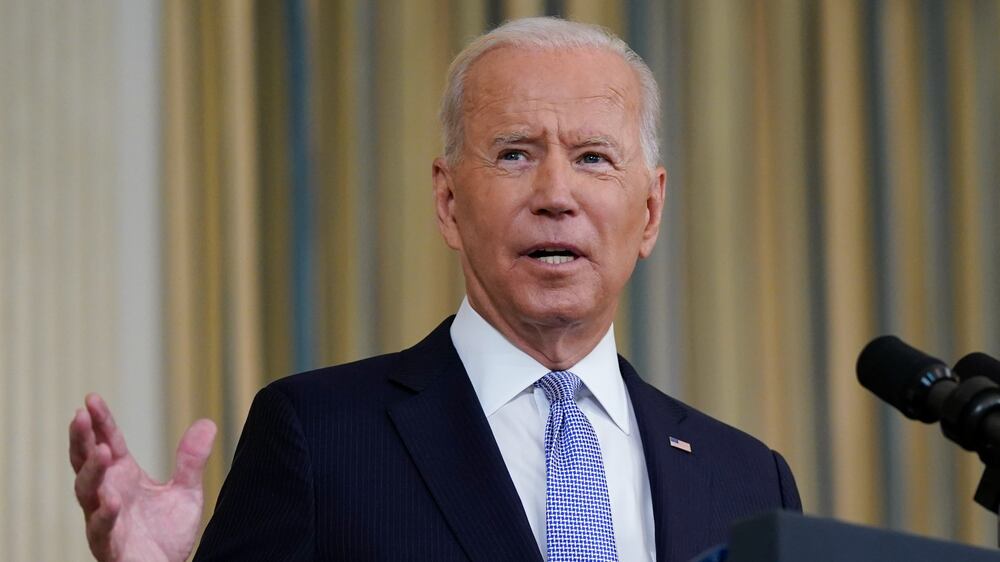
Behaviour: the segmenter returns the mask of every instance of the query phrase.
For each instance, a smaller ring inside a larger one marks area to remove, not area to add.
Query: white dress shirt
[[[550,370],[516,347],[476,312],[465,298],[450,329],[451,338],[479,399],[526,513],[527,518],[542,553],[546,554],[546,471],[544,449],[544,433],[550,406],[542,390],[532,385]],[[626,562],[656,560],[651,494],[641,440],[630,399],[620,373],[612,326],[597,346],[577,364],[568,369],[583,381],[578,398],[578,405],[592,425],[600,443],[608,488],[619,560]]]

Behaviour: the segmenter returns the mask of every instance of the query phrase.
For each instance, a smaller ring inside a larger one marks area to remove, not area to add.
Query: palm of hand
[[[129,456],[116,462],[107,470],[104,481],[106,486],[119,491],[122,502],[120,511],[108,543],[108,559],[115,560],[171,561],[185,560],[192,550],[201,518],[203,499],[202,490],[183,487],[170,482],[159,483],[150,478],[130,456]]]
[[[166,483],[156,482],[145,473],[129,452],[124,439],[104,401],[98,395],[90,395],[85,399],[86,407],[79,410],[70,425],[70,460],[76,474],[75,491],[86,518],[86,534],[91,551],[99,561],[184,561],[192,550],[200,521],[203,503],[201,476],[211,450],[216,430],[215,426],[210,420],[198,420],[186,431],[177,448],[176,465],[172,478]]]

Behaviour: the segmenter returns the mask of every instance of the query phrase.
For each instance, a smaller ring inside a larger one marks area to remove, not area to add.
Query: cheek
[[[491,254],[490,249],[498,250],[503,248],[504,242],[510,238],[510,229],[515,228],[516,211],[510,202],[498,197],[490,198],[489,194],[484,192],[478,197],[470,197],[457,202],[455,209],[458,228],[467,250],[474,250],[483,254]]]
[[[515,227],[518,215],[525,207],[524,194],[528,192],[521,183],[511,178],[484,177],[474,180],[469,185],[473,186],[469,192],[456,199],[456,212],[458,219],[476,231],[486,235],[495,236]]]
[[[594,215],[594,223],[602,239],[603,259],[600,265],[608,279],[615,285],[623,284],[631,274],[639,257],[640,247],[643,240],[643,227],[645,219],[645,207],[632,202],[626,203],[619,201],[617,207],[609,204]]]
[[[640,238],[646,219],[647,212],[645,202],[633,197],[620,196],[607,198],[602,202],[593,206],[594,223],[601,229],[605,231],[605,235],[614,240],[616,245],[635,245]]]

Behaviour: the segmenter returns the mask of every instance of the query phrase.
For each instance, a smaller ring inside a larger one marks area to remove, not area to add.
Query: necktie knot
[[[577,393],[581,385],[581,381],[574,373],[567,371],[554,371],[547,374],[533,384],[535,386],[542,389],[546,397],[550,403],[566,400],[574,401]]]

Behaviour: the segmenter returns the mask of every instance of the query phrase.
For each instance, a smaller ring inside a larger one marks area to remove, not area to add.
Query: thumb
[[[212,448],[217,429],[215,424],[209,419],[200,419],[195,422],[186,430],[179,443],[176,454],[176,464],[172,479],[178,485],[190,488],[200,487],[202,482],[202,473]]]

